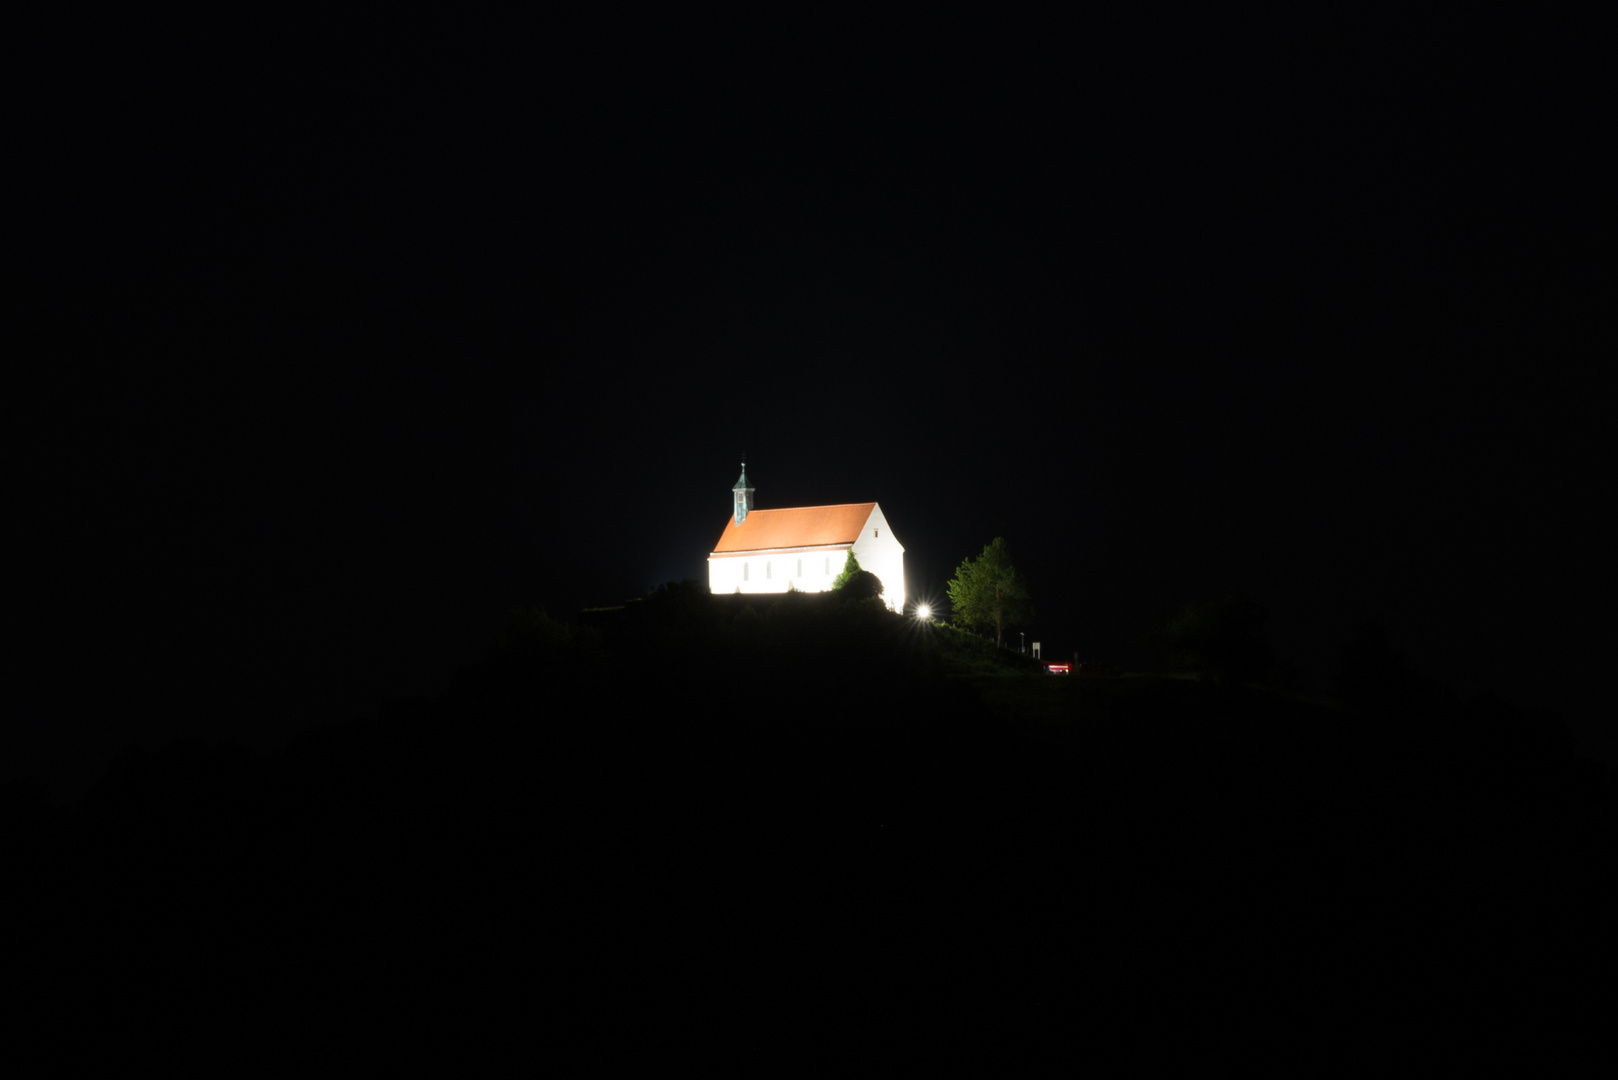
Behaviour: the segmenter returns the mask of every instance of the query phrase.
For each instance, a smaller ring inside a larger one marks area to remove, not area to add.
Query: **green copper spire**
[[[747,514],[753,507],[753,501],[754,489],[749,485],[745,470],[745,455],[743,455],[741,476],[733,487],[734,511],[735,524],[740,525],[745,521]]]

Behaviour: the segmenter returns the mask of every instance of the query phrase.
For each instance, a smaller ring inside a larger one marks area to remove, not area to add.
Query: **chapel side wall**
[[[707,562],[710,587],[710,592],[714,594],[727,594],[735,591],[735,584],[733,578],[737,576],[734,565],[739,561],[732,559],[716,559],[710,558]]]
[[[708,563],[711,594],[729,594],[739,591],[744,594],[785,593],[790,587],[802,592],[819,592],[829,590],[835,577],[841,572],[845,558],[845,552],[813,552],[718,558],[709,558]],[[800,559],[802,563],[802,574],[797,573]]]
[[[820,592],[829,591],[835,578],[841,573],[846,557],[846,551],[832,551],[818,550],[793,554],[781,557],[791,574],[790,580],[794,589],[803,592]],[[799,559],[802,566],[802,574],[798,573]]]
[[[764,577],[764,560],[752,556],[709,559],[711,592],[728,594],[738,592],[745,594],[785,591],[785,583],[778,589],[774,587],[777,583]]]

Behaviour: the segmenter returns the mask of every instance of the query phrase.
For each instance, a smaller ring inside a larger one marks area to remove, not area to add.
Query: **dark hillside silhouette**
[[[878,599],[829,594],[713,597],[689,581],[567,625],[535,609],[516,612],[446,696],[304,734],[278,755],[188,741],[124,755],[81,805],[53,814],[21,794],[4,804],[30,919],[7,952],[33,958],[11,976],[39,993],[162,1010],[220,998],[257,1008],[290,998],[382,1011],[427,992],[444,1015],[554,1000],[557,1020],[701,1011],[741,996],[757,1007],[949,1011],[977,1000],[1083,999],[1104,1040],[1178,1016],[1290,1022],[1319,1009],[1422,1007],[1432,1016],[1533,1007],[1529,988],[1581,977],[1610,956],[1612,782],[1503,701],[1478,702],[1435,720],[1424,742],[1393,737],[1428,704],[1405,709],[1389,683],[1351,707],[1309,702],[1239,683],[1148,677],[1065,679],[983,667],[956,632],[893,615]]]

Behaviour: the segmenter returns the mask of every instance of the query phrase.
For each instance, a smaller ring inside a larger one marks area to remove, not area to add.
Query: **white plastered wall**
[[[905,611],[906,597],[903,557],[904,549],[894,536],[878,504],[873,509],[853,546],[853,551],[862,568],[876,575],[884,585],[884,600],[891,609],[900,612]]]
[[[708,558],[711,593],[785,593],[789,586],[801,592],[827,591],[843,567],[847,550],[814,549],[796,552]]]

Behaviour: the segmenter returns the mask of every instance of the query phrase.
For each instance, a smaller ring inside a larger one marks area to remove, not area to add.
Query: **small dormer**
[[[754,490],[748,483],[745,471],[745,459],[743,459],[741,476],[733,488],[733,512],[735,524],[739,525],[744,522],[748,513],[753,507]]]

